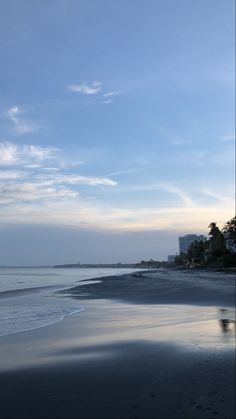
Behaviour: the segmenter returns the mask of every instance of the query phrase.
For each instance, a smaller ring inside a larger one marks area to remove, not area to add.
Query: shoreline
[[[83,298],[85,294],[87,299],[109,298],[131,303],[150,304],[182,304],[207,305],[211,306],[220,305],[235,306],[236,297],[235,294],[235,275],[226,274],[221,272],[197,271],[166,270],[147,270],[121,275],[96,278],[99,282],[95,284],[85,284],[89,280],[84,280],[82,285],[72,287],[60,292],[62,295],[65,294],[73,298],[79,299]],[[82,291],[85,286],[85,293]]]
[[[96,278],[102,281],[95,284],[83,284],[58,293],[58,298],[74,298],[85,306],[85,310],[47,327],[0,337],[0,418],[82,418],[93,419],[112,418],[201,419],[216,418],[233,419],[235,412],[235,375],[233,304],[232,292],[235,288],[233,279],[221,273],[215,274],[211,273],[185,274],[171,271],[159,272],[142,271],[115,277]]]

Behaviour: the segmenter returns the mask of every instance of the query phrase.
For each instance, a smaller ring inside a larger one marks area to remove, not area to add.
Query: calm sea
[[[62,320],[66,317],[81,312],[84,308],[79,301],[66,297],[60,298],[57,291],[81,284],[83,280],[99,278],[104,276],[117,275],[135,271],[134,269],[110,269],[92,268],[88,269],[84,268],[61,268],[0,268],[0,335],[5,335],[46,326]]]

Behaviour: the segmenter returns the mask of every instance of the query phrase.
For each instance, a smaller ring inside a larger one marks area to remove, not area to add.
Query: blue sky
[[[76,0],[41,2],[26,0],[1,0],[0,5],[0,51],[1,55],[0,80],[0,213],[4,252],[7,242],[10,249],[20,230],[28,237],[24,255],[18,259],[17,248],[11,255],[12,263],[26,263],[28,251],[37,239],[41,227],[46,242],[50,229],[61,231],[61,241],[67,229],[90,239],[82,257],[88,261],[105,260],[112,237],[120,237],[107,261],[115,259],[119,248],[120,260],[136,258],[140,254],[156,258],[163,257],[176,250],[176,236],[185,232],[206,233],[209,222],[217,220],[220,226],[234,214],[234,143],[235,139],[234,116],[234,0],[199,0],[130,0],[126,1],[104,0]],[[55,238],[53,254],[48,248],[48,257],[35,250],[34,263],[58,262],[60,252]],[[90,251],[96,233],[105,252],[97,258],[96,250]],[[156,247],[144,245],[144,234],[156,234]],[[135,233],[139,239],[128,242],[127,237]],[[169,239],[168,245],[163,246],[163,231]],[[72,238],[68,245],[72,252],[75,243]]]

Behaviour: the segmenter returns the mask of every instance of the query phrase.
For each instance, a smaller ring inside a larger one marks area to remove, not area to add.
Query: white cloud
[[[116,186],[116,182],[106,177],[82,176],[76,173],[64,173],[58,161],[56,152],[59,150],[49,147],[43,147],[36,145],[23,145],[21,146],[7,142],[0,142],[0,203],[9,209],[14,207],[16,211],[16,205],[31,205],[38,205],[36,201],[40,201],[40,205],[46,205],[53,200],[59,203],[64,200],[69,201],[78,199],[79,194],[78,190],[78,185],[96,186],[100,185],[105,186]],[[49,160],[54,159],[52,167],[47,164]]]
[[[234,208],[228,193],[229,199],[220,196],[220,192],[211,192],[207,187],[201,192],[218,201],[216,206],[213,200],[208,199],[206,203],[199,205],[199,199],[194,202],[190,195],[183,189],[174,183],[160,182],[153,184],[120,187],[115,189],[119,193],[141,191],[163,191],[171,195],[167,196],[168,204],[164,206],[147,208],[147,201],[137,207],[137,203],[127,205],[127,204],[110,205],[100,201],[98,194],[87,199],[82,197],[80,193],[86,194],[89,188],[98,186],[109,187],[115,187],[118,183],[108,177],[134,172],[138,169],[128,169],[115,172],[105,176],[83,176],[77,173],[79,169],[70,164],[64,167],[61,166],[58,156],[59,151],[51,147],[42,147],[38,145],[18,145],[2,141],[0,145],[0,163],[2,167],[0,171],[0,217],[3,222],[46,223],[77,225],[82,221],[92,228],[99,228],[117,230],[142,230],[165,229],[169,230],[178,229],[185,231],[191,226],[191,231],[197,231],[201,228],[206,228],[211,220],[216,220],[223,223],[230,218]],[[84,190],[80,186],[84,184]],[[49,159],[54,159],[52,163]]]
[[[46,182],[25,182],[21,183],[9,182],[0,182],[0,204],[8,204],[16,202],[29,202],[41,200],[58,200],[64,199],[73,198],[78,196],[78,192],[72,191],[68,189],[63,186],[53,187]]]
[[[179,199],[172,203],[160,208],[156,207],[147,208],[146,203],[138,206],[136,204],[110,205],[100,201],[98,197],[94,200],[83,198],[79,192],[79,186],[95,187],[100,185],[106,187],[114,187],[117,183],[110,179],[111,174],[104,177],[94,176],[82,176],[77,173],[66,173],[56,158],[55,150],[49,147],[42,147],[34,145],[21,147],[14,144],[3,142],[0,146],[0,158],[3,166],[0,172],[0,215],[2,222],[33,223],[45,223],[77,226],[83,220],[89,228],[119,230],[146,230],[161,229],[172,230],[176,229],[198,231],[206,228],[211,220],[217,220],[220,225],[230,218],[233,211],[233,205],[230,199],[226,200],[221,197],[219,192],[216,194],[206,189],[201,191],[218,200],[217,204],[208,202],[204,205],[199,205],[181,188],[177,185],[163,182],[153,184],[132,186],[123,188],[123,192],[142,190],[152,191],[157,190],[168,192]],[[131,168],[123,171],[113,173],[114,176],[135,171]],[[48,163],[50,157],[55,158],[51,167]],[[7,163],[13,169],[5,168]],[[122,187],[117,191],[122,192]]]
[[[11,120],[14,124],[16,132],[16,133],[20,135],[33,132],[37,130],[38,127],[31,121],[23,119],[19,116],[24,112],[20,110],[18,106],[14,107],[10,108],[5,114],[7,118]]]
[[[0,170],[0,180],[14,180],[22,178],[24,175],[24,173],[20,171],[6,170]]]
[[[109,92],[105,93],[104,92],[103,97],[111,97],[119,94],[121,92],[117,91],[111,91]]]
[[[21,146],[8,142],[4,141],[0,143],[0,165],[16,165],[29,163],[28,167],[32,167],[30,168],[36,167],[34,163],[32,166],[32,161],[42,161],[46,159],[50,159],[55,158],[55,156],[57,149],[50,147],[43,147],[32,145],[25,145]],[[39,167],[39,165],[36,166]]]
[[[48,171],[54,171],[52,172],[56,171],[59,171],[59,168],[57,167],[44,167],[41,169]]]
[[[61,169],[70,169],[75,168],[84,164],[84,162],[82,161],[68,161],[60,160],[59,165]]]
[[[27,156],[27,153],[29,156],[40,160],[49,159],[53,158],[54,157],[56,152],[57,152],[57,149],[52,147],[43,147],[32,145],[28,145],[30,146],[25,146],[23,150]]]
[[[90,86],[84,82],[82,84],[78,85],[71,85],[67,88],[73,92],[76,92],[81,93],[87,95],[91,95],[96,94],[100,92],[102,88],[102,83],[97,81],[94,81]]]
[[[107,174],[108,177],[113,176],[117,176],[126,174],[131,173],[139,172],[140,171],[144,169],[142,168],[135,168],[133,169],[126,169],[114,172]]]
[[[109,104],[114,102],[114,100],[112,99],[110,99],[103,102],[105,104]]]
[[[111,92],[107,92],[103,94],[103,97],[107,100],[105,100],[101,103],[106,104],[110,104],[114,102],[114,95],[115,97],[117,95],[121,93],[118,91],[109,91]]]
[[[76,175],[72,175],[64,176],[62,174],[62,179],[63,183],[78,184],[80,184],[92,186],[102,185],[107,186],[116,186],[117,184],[118,183],[110,179],[101,177],[88,177]]]
[[[96,186],[100,185],[107,186],[116,186],[117,182],[107,178],[100,177],[82,176],[74,174],[49,174],[47,175],[39,175],[38,178],[42,179],[46,179],[51,182],[55,184],[57,183],[64,184],[78,185],[81,184],[81,185]]]
[[[68,183],[76,184],[81,184],[93,186],[99,185],[110,186],[116,186],[117,184],[118,183],[110,179],[101,177],[87,177],[75,175],[74,176],[70,176],[68,180],[67,178]]]
[[[37,164],[28,164],[24,165],[24,168],[29,169],[34,169],[41,168],[41,164],[35,163]]]
[[[28,203],[40,200],[46,205],[47,205],[48,200],[56,200],[58,203],[62,200],[70,200],[79,197],[79,192],[65,186],[65,184],[70,185],[82,185],[95,186],[99,185],[110,186],[115,186],[116,182],[106,178],[87,177],[75,175],[64,175],[58,174],[39,175],[26,172],[0,171],[0,203],[3,204],[21,203],[28,202]],[[24,181],[19,181],[20,177],[25,177]],[[12,180],[18,180],[15,182]]]
[[[6,143],[5,141],[0,143],[0,164],[3,165],[9,165],[13,164],[17,161],[18,157],[18,150],[17,145],[7,142]]]

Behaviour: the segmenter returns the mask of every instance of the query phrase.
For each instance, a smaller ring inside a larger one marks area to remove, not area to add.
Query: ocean
[[[85,309],[80,302],[65,296],[61,296],[58,291],[82,284],[84,280],[90,279],[94,281],[96,278],[113,275],[119,275],[136,271],[135,269],[95,268],[55,268],[51,267],[45,268],[25,268],[0,268],[0,336],[47,326],[62,320],[66,317],[80,312]]]

